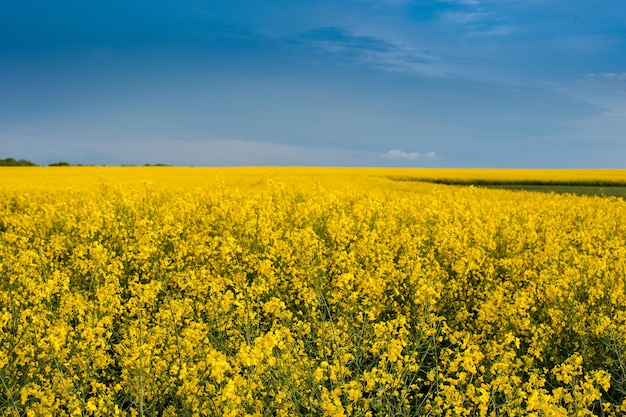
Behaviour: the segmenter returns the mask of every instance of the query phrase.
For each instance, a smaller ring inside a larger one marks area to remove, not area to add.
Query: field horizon
[[[108,181],[127,183],[146,181],[153,183],[179,185],[183,182],[199,186],[208,184],[220,177],[225,176],[255,183],[265,180],[308,178],[316,177],[319,181],[337,175],[356,181],[366,178],[374,178],[378,181],[388,179],[399,182],[420,182],[445,185],[468,185],[515,190],[566,193],[585,195],[607,195],[622,196],[626,194],[626,169],[558,169],[554,168],[542,169],[529,168],[525,169],[513,168],[413,168],[381,167],[328,167],[306,166],[243,166],[221,167],[167,166],[151,165],[149,166],[58,166],[0,167],[0,186],[14,184],[46,187],[66,178],[79,177],[85,186],[92,187]],[[167,176],[161,175],[167,171]]]

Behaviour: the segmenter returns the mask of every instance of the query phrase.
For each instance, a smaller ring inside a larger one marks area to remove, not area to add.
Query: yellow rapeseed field
[[[0,416],[566,416],[621,416],[626,414],[626,202],[619,198],[532,193],[394,180],[400,178],[522,179],[626,181],[626,171],[527,171],[303,168],[46,167],[0,169]]]

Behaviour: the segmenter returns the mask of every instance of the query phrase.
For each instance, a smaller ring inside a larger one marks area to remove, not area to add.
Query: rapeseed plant
[[[533,193],[393,181],[389,177],[406,175],[475,177],[482,172],[312,169],[69,168],[62,173],[42,168],[14,171],[4,170],[0,185],[0,415],[234,416],[295,415],[348,416],[515,416],[624,415],[626,408],[626,206],[622,199]],[[573,177],[587,179],[590,173],[567,173]],[[519,179],[525,171],[505,174]],[[534,172],[533,178],[555,174]]]

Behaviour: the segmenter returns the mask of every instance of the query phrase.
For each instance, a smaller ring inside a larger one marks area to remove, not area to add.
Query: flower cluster
[[[27,175],[42,177],[31,186],[0,186],[0,415],[224,416],[307,415],[334,416],[515,416],[624,415],[626,411],[626,203],[618,198],[544,194],[392,181],[385,170],[281,170],[252,168],[235,170],[72,168],[53,186],[40,187],[51,170],[39,169]],[[119,187],[113,183],[130,172]]]

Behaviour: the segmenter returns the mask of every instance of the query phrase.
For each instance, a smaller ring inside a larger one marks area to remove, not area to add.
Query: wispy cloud
[[[586,74],[582,81],[607,82],[626,82],[626,72],[602,72],[600,73],[592,73]]]
[[[475,3],[463,3],[463,7],[459,9],[446,11],[440,14],[438,19],[440,24],[456,28],[467,35],[471,36],[490,37],[499,37],[514,34],[517,30],[508,20],[506,16],[503,16],[491,8],[485,8]]]
[[[397,159],[403,159],[414,160],[420,158],[427,158],[431,159],[436,157],[435,152],[431,151],[423,154],[416,152],[406,152],[399,149],[393,149],[381,155],[382,158]]]
[[[299,40],[321,47],[345,49],[384,52],[394,50],[395,46],[385,40],[369,36],[357,35],[350,32],[339,27],[323,27],[307,32],[299,36]]]
[[[433,76],[449,75],[458,72],[454,65],[449,63],[447,59],[431,48],[419,48],[401,41],[382,36],[358,33],[339,27],[330,26],[316,29],[302,34],[287,41],[315,51],[342,57],[351,61],[370,65],[377,68],[393,72],[410,72]]]
[[[566,94],[578,100],[593,103],[601,106],[607,110],[615,108],[626,109],[626,72],[600,72],[596,73],[588,73],[578,78],[572,82],[557,82],[545,83],[551,88],[555,90]]]

